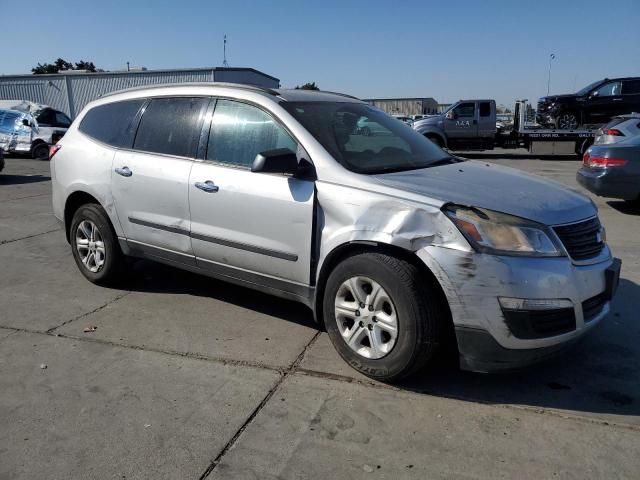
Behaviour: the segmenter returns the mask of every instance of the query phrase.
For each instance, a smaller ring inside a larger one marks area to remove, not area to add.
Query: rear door
[[[495,102],[489,101],[482,101],[478,103],[478,136],[482,138],[491,138],[495,136],[496,130],[496,121]]]
[[[640,113],[640,79],[634,79],[632,80],[624,80],[622,83],[622,96],[624,108],[625,109],[624,113],[630,113],[635,112]]]
[[[149,254],[187,263],[194,263],[190,237],[190,221],[188,197],[188,186],[189,176],[196,153],[205,110],[211,100],[199,97],[152,98],[142,114],[132,150],[117,150],[113,161],[112,188],[117,214],[128,242],[134,248],[140,249]]]
[[[195,163],[192,169],[189,184],[192,242],[198,265],[217,273],[256,283],[271,284],[276,288],[287,291],[297,291],[297,286],[309,285],[312,230],[313,226],[314,182],[287,176],[251,172],[250,168],[256,155],[261,152],[278,148],[297,150],[297,143],[286,129],[269,113],[257,106],[237,101],[219,99],[216,104],[212,120],[205,159]]]
[[[456,140],[477,138],[478,134],[477,107],[475,102],[461,102],[451,110],[453,118],[444,117],[444,127],[447,138]]]

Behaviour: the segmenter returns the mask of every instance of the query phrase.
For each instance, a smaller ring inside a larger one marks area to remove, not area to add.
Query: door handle
[[[612,101],[622,101],[622,98],[613,98]]]
[[[122,176],[127,177],[131,177],[133,173],[127,166],[125,166],[121,167],[115,168],[115,172]]]
[[[208,180],[204,182],[196,182],[195,184],[196,188],[197,188],[204,191],[208,193],[211,193],[218,192],[219,188],[219,187],[214,184],[212,180]]]

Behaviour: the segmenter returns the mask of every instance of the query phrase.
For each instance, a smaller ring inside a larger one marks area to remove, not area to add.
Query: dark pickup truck
[[[537,123],[545,127],[566,130],[572,130],[581,126],[605,124],[614,116],[635,112],[640,112],[640,77],[628,77],[624,78],[610,79],[606,78],[593,83],[574,94],[549,96],[540,98],[537,108],[536,119]]]

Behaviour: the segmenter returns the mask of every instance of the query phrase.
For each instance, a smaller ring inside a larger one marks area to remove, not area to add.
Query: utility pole
[[[127,67],[127,71],[130,71],[130,63],[128,60],[126,63]]]
[[[225,33],[224,37],[223,46],[223,67],[228,68],[229,66],[228,61],[227,63],[226,52],[227,36]]]
[[[555,54],[551,53],[549,57],[548,79],[547,92],[547,96],[548,96],[550,92],[550,88],[551,70],[551,63],[555,58]]]

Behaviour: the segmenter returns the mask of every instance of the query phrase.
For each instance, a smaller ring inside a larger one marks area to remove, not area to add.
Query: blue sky
[[[568,93],[602,77],[640,75],[640,0],[590,1],[533,0],[523,1],[375,1],[324,0],[272,1],[219,0],[142,1],[28,1],[0,0],[12,8],[2,8],[5,52],[0,67],[1,74],[28,73],[36,63],[52,61],[59,56],[72,61],[90,60],[103,69],[125,69],[126,61],[152,69],[222,66],[222,38],[227,33],[229,66],[253,67],[279,78],[284,88],[314,80],[324,89],[349,93],[363,98],[376,97],[432,96],[442,103],[464,98],[487,97],[509,104],[516,98],[536,99],[546,93],[549,53],[555,53],[551,82],[552,93]],[[13,55],[8,55],[8,39],[13,39]],[[24,19],[43,18],[37,25]]]

